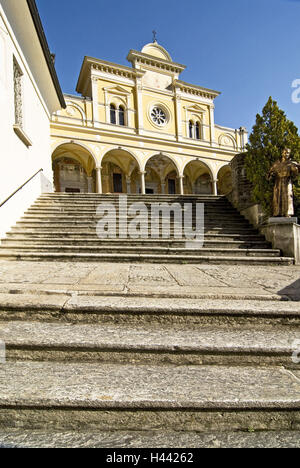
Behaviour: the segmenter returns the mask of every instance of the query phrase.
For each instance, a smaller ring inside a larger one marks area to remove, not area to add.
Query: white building
[[[66,107],[65,103],[36,5],[34,0],[0,0],[0,155],[0,239],[43,191],[52,191],[53,174],[51,165],[50,122],[52,113]],[[29,179],[34,175],[33,179],[7,201],[9,197]],[[43,171],[35,175],[41,168]]]

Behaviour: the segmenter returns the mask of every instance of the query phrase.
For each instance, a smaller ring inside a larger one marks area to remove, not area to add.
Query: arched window
[[[196,135],[195,134],[196,139],[200,140],[201,138],[201,126],[200,122],[197,122],[196,125],[195,129],[195,133]]]
[[[110,121],[112,124],[116,124],[116,106],[113,104],[111,104],[110,107]]]
[[[190,138],[194,138],[194,123],[193,121],[189,121],[189,136]]]
[[[119,106],[119,111],[118,109],[119,115],[119,125],[124,126],[125,126],[125,110],[123,106]]]

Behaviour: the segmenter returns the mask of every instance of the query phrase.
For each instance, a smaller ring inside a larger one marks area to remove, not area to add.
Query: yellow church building
[[[89,57],[84,58],[76,90],[81,96],[65,95],[67,108],[54,113],[51,124],[52,156],[55,190],[59,192],[155,194],[225,194],[231,191],[231,172],[229,163],[236,154],[242,152],[247,142],[247,133],[244,128],[232,129],[215,124],[214,113],[214,101],[220,93],[197,85],[187,83],[178,79],[186,67],[173,61],[169,53],[155,40],[140,51],[130,50],[127,59],[132,67],[124,66]]]

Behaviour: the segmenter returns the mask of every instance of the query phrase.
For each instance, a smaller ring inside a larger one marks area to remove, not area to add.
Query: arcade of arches
[[[219,171],[217,179],[214,179],[211,171],[205,163],[199,160],[193,160],[185,166],[184,172],[181,176],[173,160],[162,154],[153,155],[147,162],[144,171],[136,158],[130,153],[121,149],[115,149],[106,153],[101,162],[101,167],[97,166],[94,158],[86,148],[74,143],[60,145],[52,154],[54,177],[55,192],[101,193],[106,194],[113,193],[144,194],[227,194],[232,190],[231,171],[229,164],[223,167]]]

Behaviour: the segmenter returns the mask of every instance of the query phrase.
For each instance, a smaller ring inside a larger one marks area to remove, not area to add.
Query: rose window
[[[151,117],[153,121],[156,125],[161,126],[165,125],[167,121],[167,117],[165,112],[160,108],[158,107],[154,107],[151,112]]]

